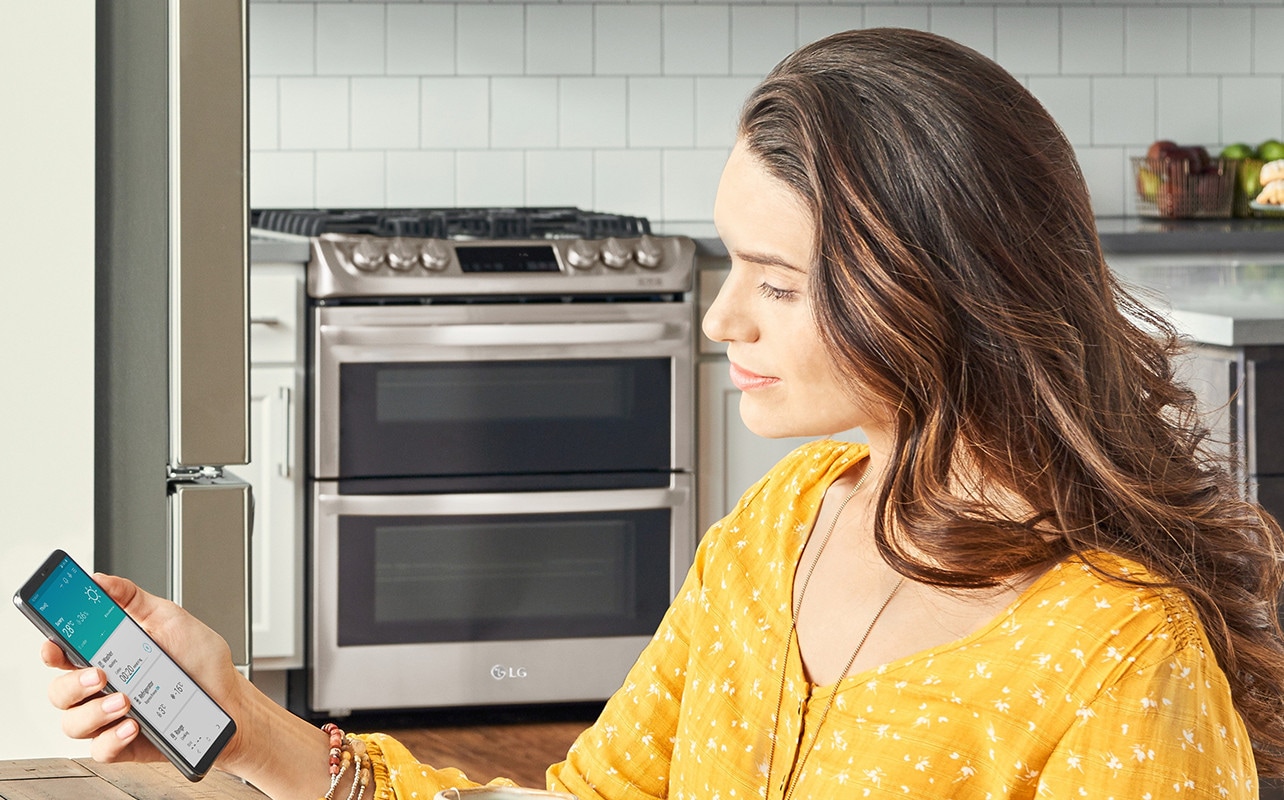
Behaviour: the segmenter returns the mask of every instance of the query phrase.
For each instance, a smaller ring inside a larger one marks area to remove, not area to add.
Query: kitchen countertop
[[[249,260],[251,264],[272,262],[279,263],[306,263],[310,257],[310,241],[308,237],[281,233],[256,228],[251,230],[249,245]]]

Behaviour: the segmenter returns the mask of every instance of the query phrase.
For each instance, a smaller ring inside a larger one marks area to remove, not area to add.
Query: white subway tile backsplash
[[[318,207],[329,208],[356,207],[380,207],[385,205],[385,153],[381,151],[368,152],[348,151],[321,151],[316,154],[316,200]]]
[[[667,75],[727,75],[730,69],[730,10],[727,5],[716,4],[712,5],[662,5],[662,26],[663,72]]]
[[[797,14],[795,5],[768,5],[764,6],[735,6],[730,9],[731,17],[730,26],[731,74],[762,77],[780,60],[797,48]]]
[[[992,56],[1024,82],[1053,114],[1079,154],[1099,213],[1134,213],[1126,154],[1139,152],[1157,136],[1213,145],[1239,140],[1255,142],[1284,135],[1284,52],[1277,35],[1284,27],[1284,0],[883,0],[877,4],[832,0],[694,0],[668,3],[621,0],[351,0],[330,2],[251,0],[249,131],[252,153],[251,202],[254,207],[392,205],[572,204],[672,221],[708,222],[718,175],[734,137],[739,106],[758,80],[795,46],[857,27],[905,27],[940,32]]]
[[[647,149],[599,150],[594,153],[594,209],[605,212],[641,216],[651,219],[663,219],[662,180],[662,151]]]
[[[593,208],[593,152],[588,150],[527,151],[525,158],[526,175],[525,180],[525,204],[529,206],[571,206],[583,208]]]
[[[624,148],[627,144],[627,80],[622,77],[566,77],[559,81],[558,116],[559,146],[569,148]]]
[[[456,7],[456,58],[457,72],[462,75],[521,75],[524,70],[524,6],[515,4],[463,4]]]
[[[254,34],[249,37],[249,74],[254,75],[280,76],[285,75],[312,75],[315,70],[315,34],[314,7],[310,4],[277,4],[265,5],[254,3],[249,6],[248,23]]]
[[[555,148],[558,144],[558,80],[554,77],[496,77],[491,79],[491,146],[499,149],[526,148]]]
[[[702,148],[731,148],[735,141],[739,114],[743,102],[758,82],[759,78],[737,77],[707,77],[696,79],[696,146]]]
[[[842,5],[799,5],[797,9],[797,41],[800,46],[816,41],[834,33],[865,27],[865,14],[862,5]]]
[[[995,8],[991,6],[933,6],[930,10],[929,18],[931,32],[945,36],[970,47],[991,58],[995,57]]]
[[[455,156],[453,151],[436,151],[413,150],[409,151],[391,151],[387,153],[385,182],[388,207],[449,207],[455,204]]]
[[[456,12],[454,4],[389,5],[387,9],[387,44],[386,67],[388,75],[446,75],[455,73]]]
[[[280,115],[279,142],[280,149],[322,150],[345,149],[349,146],[349,79],[344,77],[284,77],[279,80],[278,89],[279,95],[278,106]]]
[[[250,188],[250,203],[253,208],[310,208],[316,206],[314,193],[315,171],[315,155],[313,151],[299,152],[262,152],[252,151],[249,156]]]
[[[424,148],[473,148],[490,146],[490,79],[483,77],[424,77],[420,81],[421,101],[420,146]]]
[[[1214,77],[1161,77],[1156,80],[1156,138],[1173,140],[1179,143],[1209,145],[1221,142],[1219,105],[1220,97],[1220,81]]]
[[[1125,150],[1121,148],[1077,148],[1076,155],[1090,192],[1094,213],[1099,216],[1135,215],[1135,194],[1130,164]]]
[[[1245,44],[1252,41],[1253,31],[1253,13],[1251,9],[1240,7],[1216,7],[1212,8],[1193,8],[1190,12],[1190,70],[1192,74],[1203,75],[1246,74],[1252,70],[1252,48]]]
[[[1124,66],[1123,9],[1098,7],[1088,8],[1061,8],[1061,73],[1068,75],[1122,75]]]
[[[1222,103],[1221,131],[1225,142],[1244,141],[1255,144],[1269,138],[1284,139],[1284,78],[1277,76],[1255,77],[1221,77]]]
[[[1086,77],[1030,77],[1028,85],[1029,89],[1055,119],[1070,143],[1077,147],[1090,145],[1092,141],[1092,92],[1091,79]]]
[[[889,27],[896,27],[927,31],[929,27],[929,7],[925,5],[869,5],[864,7],[864,27],[868,28]]]
[[[280,117],[278,105],[277,77],[249,77],[248,82],[248,125],[249,145],[252,150],[273,150],[279,147],[278,121]]]
[[[1051,7],[1003,7],[996,10],[995,60],[1007,70],[1019,75],[1058,75],[1060,66],[1059,9]]]
[[[630,147],[690,147],[694,142],[695,78],[638,77],[628,79],[628,143]]]
[[[1126,74],[1179,75],[1188,73],[1189,55],[1189,13],[1186,7],[1163,6],[1154,8],[1140,7],[1125,8],[1125,70]]]
[[[1284,74],[1284,8],[1253,8],[1253,72],[1259,75]],[[1284,139],[1283,133],[1275,138]],[[1239,40],[1242,48],[1244,40]]]
[[[411,77],[355,77],[351,79],[352,149],[370,149],[390,150],[416,148],[419,142],[420,109],[419,79]]]
[[[594,10],[594,68],[597,75],[659,75],[662,70],[661,6],[656,4],[640,5],[597,5]]]
[[[456,153],[456,205],[461,207],[480,206],[521,206],[524,196],[524,154],[520,151],[488,150],[461,150]]]
[[[527,75],[588,75],[593,73],[593,50],[594,40],[592,7],[587,5],[530,4],[526,6],[525,47],[526,69]]]
[[[663,156],[663,219],[673,221],[695,221],[711,219],[713,206],[721,173],[729,153],[729,149],[665,149]]]
[[[378,75],[385,73],[385,9],[383,5],[346,5],[322,2],[316,6],[316,70],[319,75]]]
[[[1117,77],[1100,77],[1092,79],[1093,94],[1092,103],[1092,145],[1097,146],[1147,144],[1155,139],[1155,78]]]

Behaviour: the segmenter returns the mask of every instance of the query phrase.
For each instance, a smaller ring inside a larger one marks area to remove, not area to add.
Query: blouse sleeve
[[[598,720],[575,740],[565,760],[547,770],[547,788],[574,794],[578,800],[664,798],[667,794],[668,774],[686,672],[686,662],[690,632],[701,601],[703,568],[718,526],[713,527],[701,543],[694,564],[654,636],[628,674],[622,687],[608,700]],[[479,785],[454,768],[435,768],[418,762],[403,745],[385,734],[362,735],[371,758],[376,800],[430,800],[435,793],[449,787],[467,788]],[[500,778],[488,785],[515,785],[512,781]]]
[[[1245,800],[1258,797],[1257,777],[1249,737],[1232,702],[1229,688],[1219,667],[1203,647],[1193,643],[1153,665],[1133,670],[1078,710],[1076,720],[1052,752],[1038,780],[1037,798],[1107,797]]]

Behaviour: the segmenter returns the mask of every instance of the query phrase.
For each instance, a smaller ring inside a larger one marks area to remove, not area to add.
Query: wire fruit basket
[[[1192,173],[1190,163],[1182,160],[1151,160],[1144,157],[1131,157],[1136,191],[1137,212],[1140,216],[1164,218],[1230,218],[1232,211],[1237,175],[1238,160],[1213,158],[1206,169]]]

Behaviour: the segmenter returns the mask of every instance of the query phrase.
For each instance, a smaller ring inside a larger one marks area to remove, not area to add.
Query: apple
[[[1190,174],[1200,174],[1207,173],[1212,165],[1210,156],[1206,148],[1202,146],[1190,146],[1183,148],[1187,156],[1187,160]]]
[[[1256,153],[1257,157],[1263,161],[1267,162],[1279,159],[1284,158],[1284,142],[1274,139],[1269,139],[1259,144]]]
[[[1243,142],[1237,142],[1226,146],[1222,150],[1219,157],[1223,159],[1232,160],[1240,160],[1252,157],[1255,151],[1253,147]]]
[[[1157,140],[1151,144],[1147,151],[1146,158],[1153,163],[1158,163],[1171,156],[1172,153],[1180,149],[1176,143],[1170,140]]]

